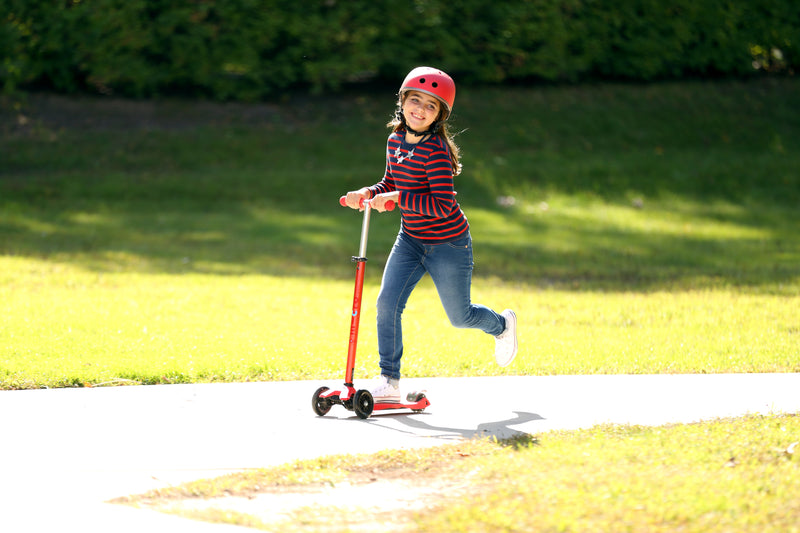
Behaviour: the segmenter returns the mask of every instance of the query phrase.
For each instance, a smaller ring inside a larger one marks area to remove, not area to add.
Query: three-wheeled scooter
[[[375,411],[402,409],[409,409],[414,412],[422,412],[430,403],[423,391],[409,392],[404,402],[375,402],[370,390],[356,389],[353,382],[364,279],[366,260],[366,252],[371,210],[370,201],[362,199],[363,218],[360,245],[358,255],[351,258],[357,265],[346,366],[344,386],[334,389],[324,386],[315,391],[312,398],[312,408],[319,417],[328,413],[333,405],[342,405],[347,409],[355,412],[359,418],[366,419]],[[394,210],[395,204],[390,201],[383,206],[388,211]],[[346,206],[345,196],[340,198],[341,206]]]

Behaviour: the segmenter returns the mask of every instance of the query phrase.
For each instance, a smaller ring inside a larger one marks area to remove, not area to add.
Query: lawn
[[[393,110],[392,92],[370,90],[331,97],[292,96],[278,102],[250,105],[171,101],[144,102],[37,95],[4,99],[0,118],[0,389],[326,378],[341,376],[345,358],[360,217],[336,202],[348,190],[376,182],[382,176],[385,123]],[[407,306],[405,376],[440,376],[635,373],[800,372],[800,238],[800,81],[792,77],[756,80],[460,90],[453,118],[466,170],[457,180],[458,198],[471,223],[476,258],[473,299],[499,309],[512,306],[519,316],[520,353],[513,366],[501,370],[492,364],[492,338],[449,327],[431,282],[423,281]],[[414,476],[434,464],[432,483],[468,477],[470,490],[464,498],[403,519],[422,530],[583,530],[796,531],[797,417],[775,415],[668,428],[601,428],[533,437],[515,447],[477,441],[401,461],[395,478]],[[381,270],[399,224],[397,212],[373,218],[356,378],[370,378],[377,369],[374,306]],[[258,517],[222,511],[204,519],[259,525]],[[373,469],[382,457],[322,459]],[[234,480],[246,494],[265,480]],[[303,464],[300,477],[322,467]],[[337,463],[336,475],[356,476]],[[211,480],[212,492],[229,481]]]
[[[36,94],[4,108],[0,169],[0,388],[14,388],[320,378],[340,374],[345,350],[354,270],[349,258],[357,251],[360,216],[336,204],[342,192],[379,180],[383,169],[384,122],[392,110],[391,94],[368,92],[331,97],[301,97],[258,105],[65,99]],[[457,180],[460,203],[471,221],[476,261],[473,299],[499,309],[513,306],[520,317],[521,355],[513,367],[501,371],[491,365],[492,340],[476,332],[451,329],[429,281],[412,296],[406,315],[406,376],[439,375],[798,371],[796,308],[800,305],[800,177],[800,97],[796,78],[740,82],[462,90],[453,120],[467,169]],[[398,225],[397,213],[377,216],[372,224],[358,376],[367,377],[375,372],[374,300],[382,267]]]

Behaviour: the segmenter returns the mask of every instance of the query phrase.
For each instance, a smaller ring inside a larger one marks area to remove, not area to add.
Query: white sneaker
[[[377,383],[371,391],[372,396],[375,403],[400,403],[401,399],[401,395],[398,384],[390,382],[390,380],[386,375],[381,375],[378,379]]]
[[[507,309],[500,314],[505,318],[506,324],[505,330],[499,335],[495,337],[496,342],[495,357],[497,364],[502,367],[508,366],[514,359],[517,353],[518,343],[517,345],[516,316],[513,310]]]

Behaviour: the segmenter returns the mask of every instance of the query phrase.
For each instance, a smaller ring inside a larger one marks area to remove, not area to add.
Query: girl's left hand
[[[393,192],[380,194],[375,196],[370,202],[370,207],[378,212],[382,212],[386,211],[385,204],[390,201],[397,205],[399,204],[399,194],[398,190]]]

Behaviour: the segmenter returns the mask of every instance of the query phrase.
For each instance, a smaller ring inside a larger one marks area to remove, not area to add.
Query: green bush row
[[[453,73],[459,82],[492,83],[536,80],[577,82],[592,79],[650,80],[694,76],[744,76],[764,71],[794,73],[800,65],[800,10],[793,0],[241,0],[0,0],[0,76],[5,91],[35,87],[64,92],[95,91],[137,97],[177,94],[241,100],[258,100],[296,89],[329,90],[365,80],[397,82],[408,69],[419,64],[436,65]]]

